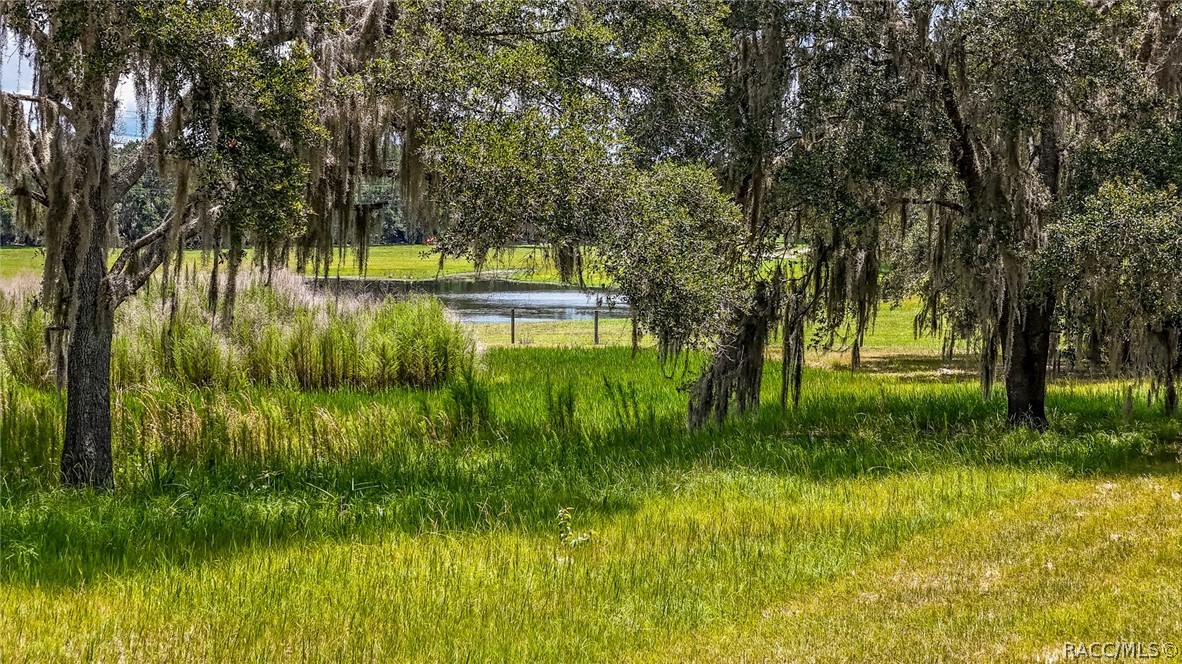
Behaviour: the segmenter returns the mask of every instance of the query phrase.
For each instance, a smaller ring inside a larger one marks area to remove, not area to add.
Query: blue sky
[[[27,94],[31,92],[32,84],[32,64],[27,60],[20,57],[14,44],[5,40],[2,52],[3,63],[0,67],[0,90]],[[114,136],[116,140],[128,140],[142,137],[141,125],[134,96],[134,89],[130,82],[125,80],[121,84],[117,92],[121,105]]]

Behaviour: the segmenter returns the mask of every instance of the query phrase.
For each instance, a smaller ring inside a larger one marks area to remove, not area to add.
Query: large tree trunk
[[[713,418],[719,425],[723,422],[733,402],[739,413],[759,408],[765,348],[771,323],[776,314],[777,294],[768,292],[767,284],[759,281],[751,310],[735,312],[731,331],[715,352],[709,364],[691,390],[687,421],[691,428],[702,428]]]
[[[1050,353],[1050,342],[1055,304],[1055,294],[1046,292],[1042,297],[1025,298],[1019,308],[1020,319],[1012,321],[1006,369],[1006,389],[1008,405],[1007,419],[1010,424],[1027,426],[1042,430],[1048,425],[1045,407],[1047,369]]]
[[[1010,321],[1011,327],[1006,382],[1008,409],[1007,419],[1010,424],[1027,426],[1041,430],[1048,425],[1045,406],[1047,370],[1051,354],[1052,325],[1056,301],[1056,292],[1046,287],[1037,288],[1032,293],[1028,285],[1020,296],[1017,313],[1019,319]],[[1039,149],[1038,172],[1053,202],[1059,198],[1061,156],[1056,128],[1049,117],[1042,130]]]
[[[61,481],[63,485],[79,487],[113,488],[110,394],[110,368],[113,331],[113,312],[103,279],[105,275],[105,250],[101,243],[92,241],[77,286],[77,311],[69,346],[67,388],[68,392],[65,439],[61,463]]]
[[[110,403],[110,369],[115,305],[108,287],[106,262],[111,218],[110,138],[114,117],[113,93],[115,81],[95,77],[85,102],[79,103],[75,110],[80,121],[75,123],[79,157],[76,192],[78,200],[70,225],[66,255],[72,258],[64,263],[65,270],[73,270],[74,277],[69,294],[71,300],[69,346],[67,364],[67,399],[65,436],[60,471],[62,485],[77,487],[87,486],[108,489],[113,487],[112,442]]]

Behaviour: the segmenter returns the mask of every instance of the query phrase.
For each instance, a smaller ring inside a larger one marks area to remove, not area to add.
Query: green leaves
[[[1154,189],[1142,178],[1112,180],[1104,184],[1094,196],[1088,198],[1078,213],[1068,215],[1048,229],[1051,239],[1041,257],[1040,268],[1058,279],[1068,294],[1069,309],[1090,311],[1105,327],[1122,328],[1129,324],[1161,326],[1165,321],[1182,321],[1182,198],[1174,185]]]
[[[742,226],[738,210],[719,190],[715,175],[686,159],[704,154],[705,122],[721,89],[717,75],[726,46],[725,5],[718,1],[606,3],[448,0],[443,3],[409,1],[401,5],[367,74],[375,89],[407,109],[403,116],[423,129],[422,147],[407,140],[401,148],[416,151],[426,176],[435,219],[442,229],[439,246],[446,255],[470,255],[479,263],[490,252],[518,243],[543,243],[555,248],[555,261],[564,277],[572,279],[581,267],[580,247],[593,247],[620,290],[630,298],[643,325],[670,345],[693,344],[720,333],[727,308],[742,300]]]
[[[518,242],[541,241],[578,244],[594,237],[618,163],[609,152],[613,146],[602,125],[574,112],[552,117],[530,109],[523,113],[487,121],[472,119],[460,123],[453,132],[435,132],[425,149],[433,158],[429,164],[438,179],[434,191],[447,228],[443,246],[455,255],[469,250],[477,255]]]
[[[621,292],[626,295],[644,329],[655,335],[666,350],[697,346],[718,338],[725,330],[731,311],[743,309],[753,266],[744,261],[742,247],[746,235],[740,211],[729,198],[719,192],[714,176],[702,167],[662,164],[649,171],[633,170],[616,198],[614,223],[603,231],[598,244],[606,269]]]
[[[972,4],[954,28],[964,41],[966,76],[975,89],[974,100],[997,131],[1007,133],[1040,129],[1057,114],[1066,109],[1079,110],[1094,106],[1098,93],[1136,74],[1122,51],[1123,42],[1132,32],[1119,10],[1110,17],[1082,0],[1066,0],[1055,2],[1028,1]]]

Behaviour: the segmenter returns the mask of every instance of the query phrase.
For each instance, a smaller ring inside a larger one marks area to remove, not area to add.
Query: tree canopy
[[[373,0],[366,2],[255,3],[242,0],[101,1],[2,0],[0,30],[34,66],[33,91],[0,93],[0,166],[16,226],[42,236],[47,254],[41,302],[50,314],[54,367],[70,394],[62,478],[68,484],[110,485],[109,362],[113,311],[157,273],[170,289],[182,247],[196,241],[214,253],[209,309],[228,325],[246,245],[268,271],[294,253],[299,268],[323,276],[351,245],[364,271],[368,244],[397,205],[402,231],[438,235],[440,253],[474,258],[523,242],[545,243],[563,279],[577,282],[588,260],[599,261],[667,354],[698,346],[710,354],[688,400],[691,426],[758,405],[766,343],[780,327],[785,364],[782,402],[799,399],[805,345],[850,348],[854,366],[880,302],[916,296],[924,303],[915,329],[977,346],[984,394],[1004,375],[1011,422],[1043,427],[1049,358],[1063,353],[1118,370],[1151,370],[1171,393],[1181,354],[1176,281],[1182,51],[1178,2],[996,2],[981,0],[594,2],[538,0]],[[119,85],[134,84],[145,141],[119,148],[112,143]],[[108,268],[115,228],[126,245]]]
[[[925,305],[916,322],[917,333],[939,333],[975,343],[980,350],[983,392],[989,394],[996,374],[1005,374],[1010,420],[1043,427],[1046,366],[1075,296],[1044,262],[1071,222],[1112,179],[1128,177],[1144,167],[1158,189],[1176,177],[1176,162],[1165,156],[1177,127],[1178,13],[1177,3],[889,2],[832,2],[808,3],[733,3],[729,24],[735,45],[724,78],[729,107],[715,113],[719,180],[746,212],[750,237],[748,252],[765,260],[779,256],[784,277],[757,278],[749,288],[779,295],[766,305],[737,317],[747,329],[726,342],[705,378],[723,382],[741,374],[757,386],[763,354],[742,352],[747,340],[762,340],[775,312],[782,316],[786,393],[798,391],[805,322],[818,325],[820,346],[849,345],[855,367],[861,342],[881,299],[918,296]],[[743,392],[731,390],[700,402],[702,412],[726,413],[728,399],[743,406]],[[1092,337],[1126,337],[1127,322],[1095,320]]]

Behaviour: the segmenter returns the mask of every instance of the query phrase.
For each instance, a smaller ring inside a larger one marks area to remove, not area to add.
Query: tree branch
[[[45,96],[29,95],[7,92],[3,92],[3,94],[14,100],[49,104],[55,106],[62,115],[72,120],[74,116],[74,112],[72,108],[61,102],[56,101]]]
[[[1152,60],[1147,64],[1147,73],[1151,76],[1157,76],[1161,69],[1172,63],[1172,59],[1182,48],[1182,33],[1180,33],[1164,48],[1162,53],[1155,58],[1156,62]]]
[[[138,182],[146,170],[150,160],[149,154],[156,148],[156,140],[154,136],[144,141],[131,161],[112,174],[111,197],[113,203],[120,202],[131,188]]]
[[[366,203],[359,203],[354,206],[356,211],[362,213],[379,209],[391,204],[395,201],[392,198],[387,200],[379,200]]]
[[[154,229],[123,250],[108,272],[106,279],[112,300],[116,306],[135,294],[147,281],[159,266],[163,263],[167,253],[168,232],[174,222],[175,210],[166,220]],[[198,202],[194,201],[188,204],[182,213],[182,219],[187,219],[179,230],[181,244],[197,235],[203,226],[201,215],[194,216]],[[213,208],[207,212],[206,216],[219,214],[221,208]]]
[[[52,47],[49,36],[44,30],[34,25],[31,22],[26,24],[27,29],[20,33],[32,40],[38,49],[45,51],[49,51]]]
[[[962,215],[965,214],[964,208],[961,204],[946,200],[933,198],[925,199],[910,198],[905,200],[909,203],[919,204],[923,205],[932,204],[954,211]]]
[[[10,195],[15,196],[24,196],[29,198],[43,206],[48,206],[48,202],[47,198],[44,194],[33,191],[24,185],[11,190]]]
[[[970,130],[961,113],[959,103],[956,97],[951,77],[947,67],[936,61],[935,66],[937,75],[942,79],[940,87],[944,109],[956,135],[950,142],[952,162],[958,176],[971,196],[979,192],[982,182],[982,178]]]

